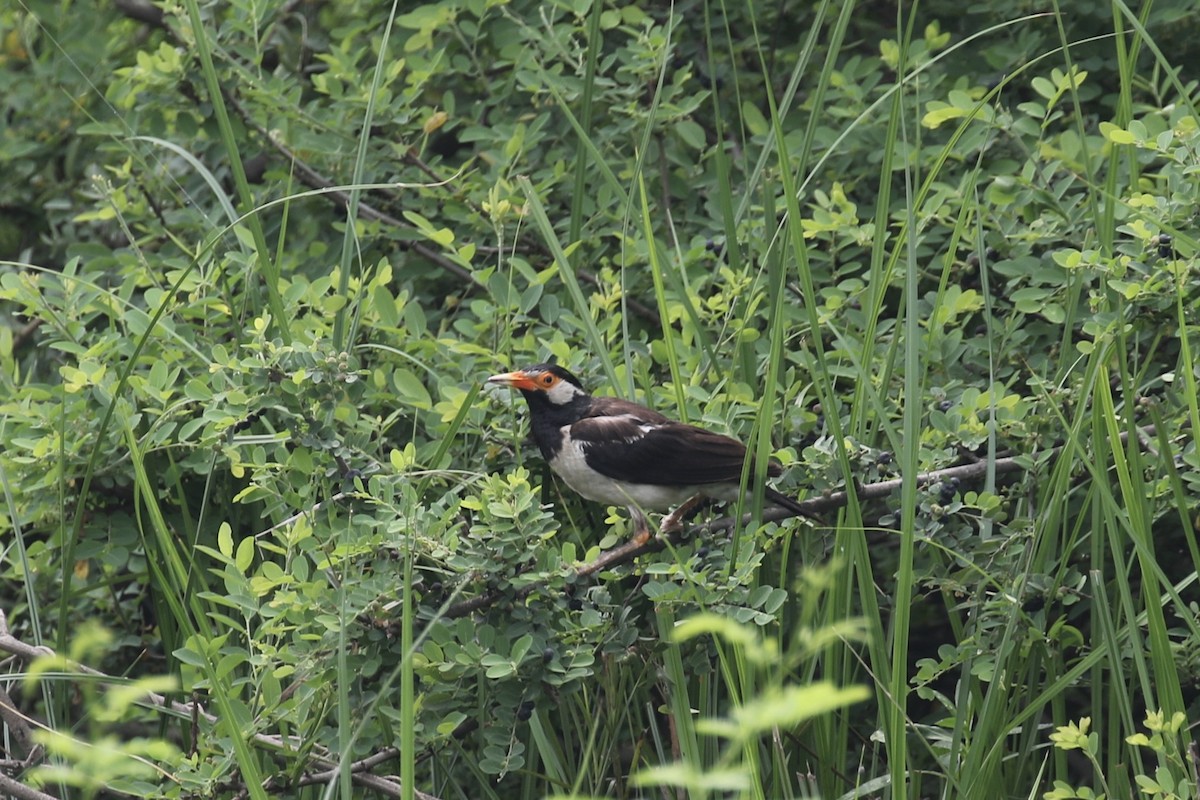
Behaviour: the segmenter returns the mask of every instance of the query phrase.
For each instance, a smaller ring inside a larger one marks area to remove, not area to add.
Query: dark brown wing
[[[649,408],[623,399],[612,397],[592,397],[588,408],[585,417],[590,418],[617,417],[628,416],[645,423],[659,424],[672,423],[671,419]]]
[[[582,445],[588,465],[603,475],[617,480],[658,485],[694,485],[740,481],[746,450],[742,443],[730,437],[670,420],[658,413],[635,404],[613,398],[595,398],[587,416],[570,426],[570,438]],[[767,471],[773,476],[780,473],[779,465],[773,462]]]

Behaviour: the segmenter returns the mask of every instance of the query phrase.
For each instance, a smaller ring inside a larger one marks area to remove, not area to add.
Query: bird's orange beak
[[[496,384],[508,386],[519,390],[532,391],[538,388],[537,384],[523,371],[512,372],[494,375],[489,377],[486,382],[489,384]]]

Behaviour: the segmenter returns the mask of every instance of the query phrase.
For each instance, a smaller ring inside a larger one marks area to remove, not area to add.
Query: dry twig
[[[368,770],[380,763],[394,757],[395,750],[390,749],[348,765],[353,780],[357,785],[371,789],[386,797],[402,797],[402,788],[396,779],[373,774]],[[326,783],[337,774],[338,762],[337,756],[318,744],[310,749],[310,762],[317,770],[300,775],[292,784],[274,786],[276,790],[295,786]],[[199,702],[185,703],[170,700],[160,694],[148,692],[143,700],[150,705],[186,719],[195,717],[215,726],[219,718],[204,710]],[[51,648],[31,645],[12,636],[9,632],[4,612],[0,609],[0,650],[27,660],[55,654]],[[303,752],[308,745],[297,738],[260,734],[255,734],[250,741],[271,752]],[[0,792],[7,791],[10,795],[31,800],[54,800],[54,798],[18,784],[9,787],[10,780],[0,774]],[[116,679],[98,670],[79,663],[71,663],[72,668],[81,674],[99,678],[102,684],[109,682],[116,683]],[[439,800],[434,796],[416,790],[415,795],[420,800]]]

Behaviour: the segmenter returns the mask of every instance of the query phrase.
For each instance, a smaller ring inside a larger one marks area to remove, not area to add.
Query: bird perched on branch
[[[741,478],[748,449],[736,439],[669,419],[656,411],[616,397],[592,397],[569,371],[552,363],[539,365],[489,377],[487,383],[512,387],[521,392],[528,404],[533,437],[548,465],[577,493],[594,502],[628,507],[635,524],[635,540],[643,544],[651,535],[644,511],[672,511],[663,521],[659,530],[666,532],[680,525],[685,515],[706,499],[734,502],[742,497]],[[765,500],[800,515],[811,516],[798,502],[768,487],[764,487]],[[768,478],[782,474],[781,465],[772,459],[767,466]]]

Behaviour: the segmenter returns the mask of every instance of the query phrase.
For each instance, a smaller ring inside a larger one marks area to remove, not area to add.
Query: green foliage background
[[[382,795],[453,797],[1056,797],[1197,797],[1185,756],[1200,670],[1196,332],[1200,303],[1195,226],[1200,156],[1194,63],[1200,14],[1188,3],[919,3],[663,4],[465,0],[403,5],[304,2],[82,6],[28,0],[1,10],[0,267],[1,331],[0,606],[15,641],[48,645],[59,658],[7,662],[21,710],[44,724],[40,767],[14,747],[8,773],[54,794],[194,797]],[[636,398],[685,420],[737,435],[791,467],[779,489],[812,497],[845,489],[825,525],[751,522],[593,573],[578,569],[625,539],[628,522],[563,492],[528,443],[520,399],[481,391],[488,374],[553,357],[605,392]],[[916,476],[972,461],[986,466],[980,481],[918,480]],[[880,499],[868,487],[903,476],[896,491]]]

